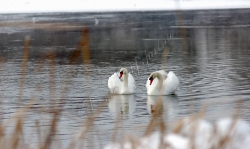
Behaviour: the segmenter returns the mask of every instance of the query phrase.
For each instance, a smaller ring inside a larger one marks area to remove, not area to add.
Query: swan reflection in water
[[[164,114],[164,118],[165,118],[169,121],[171,121],[175,119],[178,116],[179,104],[178,96],[174,95],[170,95],[172,96],[148,96],[147,103],[147,108],[149,113],[152,114],[156,112],[158,112],[155,114],[160,114],[160,115]]]
[[[132,116],[135,110],[136,104],[135,96],[132,94],[130,95],[112,95],[108,105],[109,109],[111,113],[114,117],[115,118],[119,117],[127,119],[130,118],[132,118]]]

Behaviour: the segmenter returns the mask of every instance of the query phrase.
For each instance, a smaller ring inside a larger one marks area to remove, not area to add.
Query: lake
[[[159,12],[120,12],[98,13],[56,13],[34,14],[10,14],[0,15],[0,78],[1,124],[3,124],[15,114],[17,110],[24,107],[32,100],[33,104],[22,117],[24,139],[26,144],[36,144],[39,140],[43,142],[50,130],[51,122],[56,114],[57,130],[53,137],[55,146],[61,145],[66,148],[79,130],[86,128],[87,133],[83,140],[84,147],[100,148],[113,140],[119,140],[125,135],[130,134],[139,136],[143,135],[151,119],[158,101],[162,101],[159,113],[164,119],[166,123],[171,123],[181,118],[192,115],[205,109],[205,119],[212,121],[222,117],[231,116],[238,112],[241,118],[249,122],[250,118],[249,108],[250,90],[250,16],[250,9],[234,10],[204,10],[177,12],[173,11]],[[147,96],[145,85],[150,73],[162,69],[175,72],[180,81],[180,85],[175,95],[166,96],[159,98],[152,96]],[[126,67],[134,77],[136,82],[136,93],[132,95],[110,95],[107,83],[108,79],[114,72],[118,72],[121,67]],[[11,122],[6,129],[6,134],[12,134],[15,123]],[[92,120],[94,123],[86,123]]]

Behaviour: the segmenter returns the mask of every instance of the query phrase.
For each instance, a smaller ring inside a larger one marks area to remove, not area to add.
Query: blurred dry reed
[[[53,148],[52,145],[55,139],[55,135],[57,134],[57,128],[60,117],[62,111],[60,108],[56,108],[54,100],[55,90],[55,53],[51,52],[44,55],[42,55],[38,61],[39,65],[37,69],[37,73],[40,73],[43,67],[46,60],[49,60],[49,70],[50,96],[51,106],[46,109],[40,110],[40,112],[45,112],[49,114],[51,118],[51,122],[50,122],[47,135],[42,136],[39,124],[40,124],[39,120],[35,121],[35,125],[37,132],[38,143],[34,146],[25,143],[24,136],[25,132],[23,128],[23,122],[25,115],[33,106],[36,102],[36,100],[33,100],[28,104],[16,112],[15,115],[1,125],[0,134],[1,134],[0,143],[1,147],[6,148],[11,148],[15,149],[20,148],[38,148],[42,149]],[[86,73],[84,75],[88,76],[86,84],[91,86],[90,75],[90,55],[88,36],[88,30],[83,28],[82,34],[81,41],[78,47],[74,50],[69,58],[69,64],[75,64],[78,59],[82,56],[82,60],[84,68]],[[72,140],[68,148],[82,148],[83,144],[82,140],[83,140],[89,128],[93,126],[93,122],[96,116],[101,112],[103,105],[100,105],[100,108],[87,118],[83,123],[84,125],[82,131],[78,132],[77,138],[76,136],[72,136]],[[26,36],[25,41],[23,55],[22,69],[18,100],[19,104],[21,103],[27,67],[29,49],[30,41],[30,37]],[[69,70],[67,76],[66,74],[65,83],[66,85],[62,88],[63,92],[61,99],[66,96],[68,90],[67,86],[70,82],[66,80],[70,80],[72,70]],[[5,134],[6,128],[9,124],[16,122],[12,135]],[[23,24],[26,28],[27,26],[26,22]],[[38,84],[37,89],[40,90],[40,86]],[[58,100],[62,102],[61,104],[64,105],[63,100]],[[19,26],[23,23],[18,23]],[[103,104],[107,104],[104,101]]]
[[[27,65],[28,57],[29,47],[30,41],[30,37],[27,36],[25,39],[24,51],[23,60],[22,66],[21,79],[19,94],[18,102],[20,103],[21,102],[21,98],[22,96],[24,83],[26,74]]]

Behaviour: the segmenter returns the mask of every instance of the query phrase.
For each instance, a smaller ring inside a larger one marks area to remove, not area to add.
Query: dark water
[[[249,105],[250,93],[250,35],[249,20],[244,17],[236,18],[241,15],[249,16],[249,10],[234,10],[238,12],[224,11],[191,11],[183,14],[182,19],[178,21],[178,13],[174,12],[133,13],[83,14],[42,14],[2,15],[2,23],[0,27],[0,37],[1,71],[0,81],[1,119],[2,123],[14,115],[18,108],[24,106],[33,98],[36,104],[27,112],[23,122],[26,141],[29,145],[38,141],[36,126],[38,120],[41,131],[41,136],[45,136],[51,122],[50,106],[62,110],[58,120],[58,131],[55,139],[64,146],[68,145],[74,134],[86,126],[85,120],[93,115],[96,110],[103,108],[101,113],[97,115],[93,126],[89,130],[84,142],[85,146],[99,148],[111,141],[113,136],[118,136],[118,140],[122,136],[130,133],[138,135],[143,134],[149,122],[157,100],[162,100],[161,113],[167,123],[198,112],[206,107],[206,119],[213,121],[218,118],[233,115],[236,111],[236,104],[241,100],[240,116],[247,121],[250,121]],[[160,99],[155,97],[147,96],[145,84],[150,73],[160,69],[171,70],[179,77],[180,86],[175,95],[165,96]],[[135,78],[137,87],[135,95],[122,95],[110,96],[106,80],[121,67],[127,67]],[[77,57],[75,63],[70,63],[74,52],[79,46],[84,35],[89,39],[90,61],[89,71],[83,63],[81,54]],[[29,54],[23,88],[21,88],[24,41],[26,35],[30,36]],[[11,133],[15,124],[10,124],[7,133]],[[53,63],[48,55],[52,53],[55,57]],[[56,28],[48,27],[48,24],[57,24]],[[115,127],[119,128],[117,134],[113,135]],[[82,28],[88,31],[82,36]]]

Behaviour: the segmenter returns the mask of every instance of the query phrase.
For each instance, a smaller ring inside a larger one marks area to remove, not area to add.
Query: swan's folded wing
[[[117,74],[118,73],[114,73],[110,78],[109,76],[108,82],[108,86],[110,90],[111,93],[119,93],[119,89],[121,82]]]
[[[165,89],[165,92],[168,94],[174,93],[178,88],[179,86],[179,80],[177,76],[171,71],[168,73],[168,78],[164,81],[163,85]]]
[[[163,70],[158,70],[160,71],[156,71],[158,72],[163,76],[163,80],[167,79],[168,74]]]

